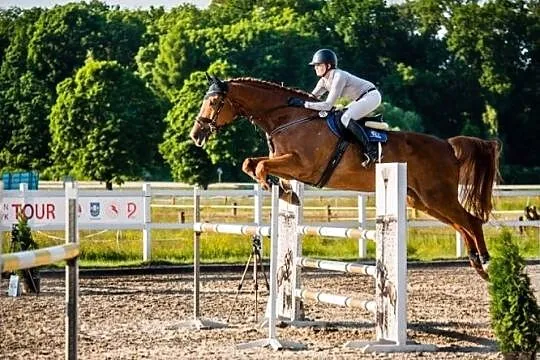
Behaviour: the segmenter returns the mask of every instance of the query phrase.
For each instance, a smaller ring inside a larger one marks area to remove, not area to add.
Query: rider
[[[337,56],[331,49],[319,49],[313,56],[312,61],[308,64],[314,66],[315,73],[321,78],[312,92],[317,98],[328,92],[326,100],[317,102],[310,102],[294,97],[288,99],[288,106],[303,107],[320,111],[330,111],[339,98],[344,97],[350,102],[347,107],[341,118],[343,124],[363,145],[366,159],[362,164],[366,167],[372,162],[376,161],[378,157],[378,147],[376,143],[369,142],[366,132],[359,123],[355,121],[367,115],[378,107],[381,102],[381,95],[373,83],[337,68]]]

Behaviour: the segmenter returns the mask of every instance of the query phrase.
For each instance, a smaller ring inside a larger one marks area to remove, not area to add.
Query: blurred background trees
[[[255,77],[310,91],[318,79],[307,64],[317,48],[328,47],[338,52],[340,67],[376,83],[383,93],[385,118],[393,127],[432,134],[444,138],[461,134],[485,138],[498,137],[503,141],[502,171],[506,183],[540,183],[540,158],[535,141],[540,132],[538,74],[540,8],[538,0],[525,1],[413,0],[395,6],[380,0],[213,0],[206,10],[185,4],[172,9],[125,10],[96,1],[68,4],[47,9],[0,9],[0,168],[7,170],[37,170],[46,178],[60,179],[66,176],[103,181],[109,185],[130,179],[173,180],[206,185],[217,180],[217,168],[223,170],[222,181],[247,181],[240,168],[244,157],[268,152],[264,136],[247,121],[240,120],[200,149],[194,147],[188,134],[199,109],[206,86],[204,71],[226,78]]]

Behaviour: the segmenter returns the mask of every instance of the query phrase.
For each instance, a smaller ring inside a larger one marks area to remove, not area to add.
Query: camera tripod
[[[238,298],[239,293],[242,289],[245,278],[251,262],[253,259],[253,273],[255,300],[255,322],[257,322],[257,315],[258,293],[259,290],[258,285],[258,266],[259,266],[264,278],[267,291],[271,290],[270,289],[268,279],[264,271],[264,267],[262,262],[261,247],[262,249],[261,239],[258,235],[252,236],[252,249],[247,261],[240,281],[237,288],[234,300],[233,305],[230,310],[227,322],[229,322],[233,310]]]

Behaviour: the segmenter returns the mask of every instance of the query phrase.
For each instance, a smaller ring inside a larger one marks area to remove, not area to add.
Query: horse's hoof
[[[470,262],[471,265],[475,270],[485,281],[489,281],[489,276],[487,272],[487,264],[484,265],[471,261]]]
[[[291,201],[290,203],[296,206],[300,206],[301,204],[301,202],[297,194],[296,193],[291,191]]]
[[[298,196],[295,192],[291,191],[286,191],[281,188],[279,190],[279,198],[284,201],[288,203],[296,206],[300,206],[301,202]]]

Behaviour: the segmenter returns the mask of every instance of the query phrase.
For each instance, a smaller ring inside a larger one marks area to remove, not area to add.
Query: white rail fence
[[[171,230],[192,229],[192,222],[187,221],[183,223],[180,218],[173,222],[152,222],[152,210],[167,206],[182,209],[192,209],[194,189],[185,188],[181,183],[177,189],[174,183],[131,183],[121,189],[109,191],[95,189],[96,182],[78,184],[78,218],[80,230],[142,230],[143,251],[142,258],[146,261],[152,259],[152,230],[166,229]],[[0,232],[11,230],[12,225],[17,222],[17,212],[23,212],[29,219],[29,226],[35,231],[62,230],[65,224],[64,211],[64,191],[58,185],[46,184],[47,190],[28,190],[25,184],[21,184],[19,190],[0,190]],[[258,185],[248,184],[220,184],[225,188],[217,189],[211,187],[207,190],[195,189],[203,198],[250,198],[253,204],[241,206],[252,210],[253,222],[245,225],[263,225],[263,211],[269,211],[270,206],[263,206],[266,197],[270,196],[270,192],[262,191]],[[370,193],[336,190],[305,189],[304,198],[313,198],[356,199],[357,207],[357,216],[355,220],[347,221],[331,221],[332,226],[365,228],[374,219],[369,219],[367,215],[372,209],[366,206],[367,198],[375,194]],[[540,185],[519,185],[513,186],[504,185],[494,187],[494,197],[521,197],[536,198],[540,197]],[[485,227],[513,226],[540,227],[540,221],[496,219],[488,222]],[[436,220],[420,220],[408,218],[408,228],[431,227],[445,227],[448,226]],[[359,236],[359,258],[366,258],[366,239]],[[461,238],[456,234],[456,257],[464,256]],[[183,205],[163,204],[164,199],[189,199]],[[309,225],[325,225],[329,222],[313,222]],[[237,189],[248,186],[252,189]],[[130,186],[139,186],[138,190]],[[209,205],[215,207],[221,205]]]

